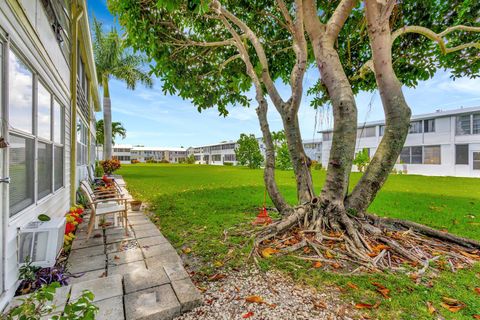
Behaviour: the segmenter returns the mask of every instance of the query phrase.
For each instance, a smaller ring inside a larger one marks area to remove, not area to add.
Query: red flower
[[[69,234],[71,232],[75,231],[75,225],[71,223],[67,223],[65,229],[65,234]]]

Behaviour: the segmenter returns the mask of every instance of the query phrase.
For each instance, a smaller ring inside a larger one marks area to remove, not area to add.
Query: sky
[[[253,99],[251,108],[231,106],[228,117],[220,116],[217,110],[212,109],[199,113],[196,107],[189,101],[176,96],[162,94],[160,79],[154,79],[154,86],[150,89],[140,86],[133,91],[127,89],[124,83],[113,79],[110,83],[110,90],[113,121],[121,122],[127,131],[127,139],[116,138],[116,144],[126,144],[150,146],[183,147],[197,146],[238,139],[242,132],[261,136]],[[414,115],[434,112],[438,110],[449,110],[465,107],[480,106],[480,79],[459,78],[453,81],[447,71],[439,71],[432,79],[420,83],[415,89],[403,87],[404,95]],[[316,140],[320,138],[319,130],[331,128],[333,122],[330,110],[318,111],[309,106],[311,98],[305,92],[299,112],[299,119],[303,139]],[[384,119],[382,104],[378,92],[361,92],[356,98],[359,123]],[[93,15],[104,24],[105,28],[111,27],[115,22],[114,18],[108,11],[105,0],[88,0],[90,22]],[[268,116],[271,131],[282,130],[281,118],[270,102]],[[311,68],[306,73],[303,86],[307,89],[315,83],[319,76],[317,68]],[[277,86],[281,95],[286,99],[290,96],[290,87],[278,82]],[[97,113],[97,119],[103,118],[102,113]],[[254,98],[253,91],[249,96]]]

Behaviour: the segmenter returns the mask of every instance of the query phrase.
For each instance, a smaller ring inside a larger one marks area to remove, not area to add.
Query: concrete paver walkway
[[[100,308],[96,318],[100,320],[113,319],[117,320],[150,319],[171,319],[201,304],[202,298],[184,268],[181,260],[176,251],[158,229],[143,212],[128,211],[128,235],[125,234],[125,229],[121,227],[113,227],[113,218],[107,218],[106,222],[112,225],[103,229],[94,230],[90,239],[86,239],[88,220],[88,213],[84,222],[78,227],[76,235],[67,264],[69,273],[82,275],[69,280],[69,288],[61,290],[58,294],[64,296],[70,292],[70,299],[74,300],[86,289],[92,291],[95,296],[94,303]]]

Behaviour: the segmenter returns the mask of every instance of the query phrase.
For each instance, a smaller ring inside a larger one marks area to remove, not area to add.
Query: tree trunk
[[[305,153],[299,127],[298,117],[296,112],[285,111],[285,112],[281,114],[287,143],[289,151],[296,180],[298,201],[303,204],[311,201],[314,196],[313,183],[312,177],[310,169],[311,161]],[[291,108],[283,108],[288,110]]]
[[[391,53],[391,34],[388,16],[381,16],[382,8],[376,3],[366,1],[367,26],[372,49],[373,62],[377,83],[381,97],[386,119],[385,133],[379,146],[366,171],[348,199],[348,207],[355,210],[361,217],[365,212],[388,177],[400,154],[409,130],[411,112],[404,98],[400,82],[397,78],[393,69]]]
[[[332,106],[334,121],[333,135],[330,153],[325,184],[322,190],[321,196],[323,201],[337,203],[337,205],[343,202],[348,192],[349,179],[352,167],[353,160],[355,153],[355,149],[357,129],[357,109],[353,93],[349,82],[346,76],[337,53],[333,48],[327,48],[328,44],[322,43],[317,40],[312,42],[314,43],[314,50],[317,63],[323,82],[327,89]]]
[[[109,92],[109,87],[108,80],[109,79],[105,78],[102,80],[103,84],[103,104],[104,126],[104,132],[103,159],[108,160],[112,158],[112,119],[111,104]]]
[[[281,194],[276,183],[275,176],[275,150],[267,118],[268,105],[263,97],[259,99],[259,107],[256,109],[263,137],[266,149],[265,165],[264,172],[264,179],[268,194],[277,210],[283,215],[291,213],[292,209],[290,205],[285,200]]]

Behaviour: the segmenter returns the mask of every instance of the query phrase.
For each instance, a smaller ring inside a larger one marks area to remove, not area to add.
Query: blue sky
[[[260,137],[260,131],[253,103],[251,108],[235,107],[230,108],[228,117],[219,116],[217,111],[213,109],[199,113],[192,103],[175,96],[164,95],[161,90],[161,81],[155,78],[154,87],[150,90],[139,85],[135,91],[128,90],[124,84],[115,80],[110,81],[113,121],[120,121],[127,130],[127,138],[123,140],[117,139],[116,144],[139,144],[147,146],[159,146],[186,147],[237,139],[241,133],[252,133]],[[404,93],[414,115],[433,112],[439,109],[446,110],[480,105],[480,78],[474,79],[462,78],[452,81],[448,72],[440,71],[429,81],[420,83],[416,89],[404,88]],[[318,139],[319,135],[315,131],[331,127],[332,119],[329,111],[316,111],[309,106],[310,99],[305,93],[299,115],[303,139]],[[358,122],[379,120],[384,118],[380,98],[377,92],[362,92],[357,96]],[[94,15],[108,27],[114,23],[114,19],[108,11],[104,0],[88,0],[90,16]],[[269,119],[271,130],[281,130],[281,121],[272,104],[269,105]],[[313,67],[305,76],[304,88],[310,87],[318,78],[318,71]],[[280,93],[287,98],[290,90],[288,86],[278,83]],[[97,113],[97,119],[103,118],[102,113]]]

